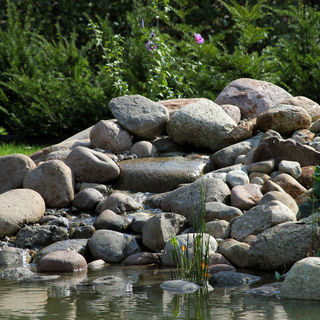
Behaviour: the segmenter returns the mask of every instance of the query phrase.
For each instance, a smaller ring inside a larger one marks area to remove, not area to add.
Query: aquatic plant
[[[173,248],[171,252],[176,268],[172,273],[172,277],[193,282],[201,285],[205,285],[208,277],[209,277],[208,269],[209,255],[209,237],[206,237],[205,228],[205,198],[202,185],[201,187],[201,198],[199,210],[195,216],[194,214],[194,228],[196,233],[188,236],[186,245],[180,244],[176,237],[172,236],[171,241]]]

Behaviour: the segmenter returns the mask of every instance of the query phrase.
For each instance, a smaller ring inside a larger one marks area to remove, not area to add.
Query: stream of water
[[[320,304],[316,301],[283,300],[273,296],[259,296],[247,293],[248,287],[228,289],[219,289],[201,290],[191,294],[175,295],[161,289],[159,284],[171,278],[171,273],[169,269],[160,269],[154,266],[136,267],[128,267],[109,265],[99,270],[90,270],[86,273],[64,274],[59,279],[52,281],[13,282],[9,281],[0,281],[0,319],[38,319],[63,320],[86,319],[105,319],[110,320],[135,319],[203,319],[226,320],[232,319],[259,320],[279,319],[284,320],[318,320],[320,316]],[[92,286],[93,280],[107,275],[120,277],[124,281],[120,287]],[[259,286],[264,282],[272,282],[271,275],[263,275],[263,282],[254,285]]]

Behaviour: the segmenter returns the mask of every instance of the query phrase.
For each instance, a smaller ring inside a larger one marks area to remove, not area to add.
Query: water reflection
[[[202,289],[191,294],[181,295],[174,295],[160,288],[160,284],[164,281],[170,279],[170,270],[161,270],[149,267],[124,267],[108,266],[100,270],[89,270],[87,274],[63,275],[60,279],[49,282],[18,282],[0,281],[0,319],[54,319],[59,320],[92,319],[125,320],[134,319],[183,319],[187,320],[196,319],[203,319],[226,320],[230,319],[253,320],[270,320],[274,319],[289,320],[319,320],[320,306],[316,301],[302,301],[280,300],[275,297],[266,297],[253,295],[245,292],[246,288],[239,289],[216,289],[212,290]],[[108,290],[94,286],[92,281],[109,275],[120,277],[123,285]]]

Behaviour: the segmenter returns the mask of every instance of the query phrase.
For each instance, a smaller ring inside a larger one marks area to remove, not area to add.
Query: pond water
[[[276,319],[287,320],[318,320],[320,316],[320,304],[316,301],[283,300],[273,296],[259,296],[247,293],[248,287],[229,289],[219,289],[201,290],[191,294],[179,295],[170,294],[159,287],[162,282],[171,278],[171,271],[167,269],[160,269],[154,266],[136,267],[128,267],[109,265],[98,270],[90,270],[86,273],[70,274],[63,274],[59,279],[51,281],[16,282],[0,281],[0,319],[55,319],[59,320],[88,319],[106,319],[110,320],[135,319],[203,319],[226,320],[230,319],[263,320]],[[123,279],[123,285],[117,288],[92,286],[92,280],[109,275],[116,276]],[[255,286],[274,281],[273,275],[263,274],[263,281],[254,285]]]

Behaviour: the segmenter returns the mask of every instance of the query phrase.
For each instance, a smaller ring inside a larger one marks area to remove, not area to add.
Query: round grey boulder
[[[129,133],[124,129],[117,123],[113,121],[104,120],[100,120],[90,131],[90,140],[93,147],[97,148],[106,149],[116,153],[120,153],[124,151],[129,150],[132,145],[132,139]]]
[[[127,229],[130,224],[130,221],[125,217],[117,214],[110,210],[103,210],[97,218],[94,224],[94,226],[97,230],[100,229],[105,229],[117,231],[121,232]]]
[[[89,240],[88,245],[90,251],[92,255],[95,259],[102,259],[106,262],[120,262],[129,256],[136,253],[140,251],[140,249],[134,237],[135,236],[120,233],[115,231],[101,229],[103,230],[97,230]]]
[[[94,209],[97,204],[98,203],[103,200],[103,195],[97,190],[93,188],[87,188],[77,193],[72,203],[73,206],[81,210],[89,210]]]
[[[14,154],[0,157],[0,194],[4,192],[8,191],[12,189],[21,188],[26,174],[35,168],[36,166],[32,159],[25,155],[21,154]]]
[[[154,102],[140,95],[131,95],[129,96],[125,96],[114,98],[109,102],[109,106],[113,115],[118,121],[120,125],[132,133],[145,138],[152,138],[160,135],[163,131],[169,118],[169,112],[164,106],[159,103]]]
[[[129,153],[137,155],[138,158],[155,157],[157,154],[157,149],[151,142],[145,141],[138,141],[140,142],[136,142],[131,148]]]
[[[106,155],[100,152],[95,151],[85,147],[80,146],[72,150],[66,160],[67,165],[71,168],[74,174],[77,181],[84,182],[91,182],[104,183],[115,179],[120,175],[120,170],[117,164]]]
[[[42,197],[44,199],[47,206],[59,208],[66,207],[70,205],[74,197],[74,184],[73,177],[72,173],[70,169],[63,161],[59,160],[51,160],[43,163],[36,168],[31,171],[26,175],[23,183],[23,187],[37,191]]]

